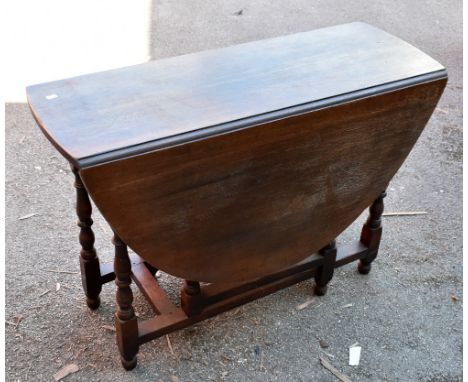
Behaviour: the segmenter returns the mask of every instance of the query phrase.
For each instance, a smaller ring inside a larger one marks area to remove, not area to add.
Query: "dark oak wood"
[[[384,190],[369,208],[369,216],[363,227],[361,234],[361,241],[365,246],[369,248],[366,256],[359,261],[358,269],[361,274],[368,274],[370,271],[372,262],[377,256],[382,234],[382,229],[381,218],[384,208],[384,204],[383,200],[387,193]]]
[[[154,277],[151,272],[144,263],[132,265],[132,278],[145,296],[148,301],[151,305],[155,314],[159,315],[164,314],[169,314],[177,309],[175,306],[168,298],[164,292],[159,286],[158,283],[153,282]]]
[[[321,296],[325,295],[327,290],[327,286],[328,282],[332,279],[336,260],[337,254],[337,249],[335,239],[319,251],[319,254],[323,256],[323,261],[321,266],[317,270],[315,277],[315,294]]]
[[[133,300],[133,294],[130,286],[131,282],[131,264],[126,245],[116,233],[113,240],[115,248],[115,259],[114,263],[115,281],[117,288],[116,296],[117,308],[115,315],[115,319],[117,343],[121,356],[121,361],[124,368],[128,370],[133,369],[137,363],[136,355],[139,347],[138,340],[138,324],[132,304]]]
[[[136,366],[136,355],[141,344],[304,280],[315,278],[315,293],[323,296],[336,268],[357,260],[359,273],[367,274],[378,252],[381,237],[384,190],[413,147],[436,106],[447,81],[446,71],[440,64],[407,43],[364,23],[354,23],[345,25],[194,54],[28,87],[28,101],[37,123],[54,146],[70,161],[75,175],[80,232],[82,281],[90,308],[98,308],[102,284],[115,280],[117,287],[116,334],[123,367],[130,370]],[[114,231],[115,260],[113,269],[99,261],[95,252],[89,194]],[[368,217],[359,242],[337,247],[334,239],[370,205]],[[154,274],[160,269],[183,279],[179,308],[169,300]],[[133,308],[132,279],[151,305],[156,317],[139,322]],[[138,254],[129,258],[127,244]]]
[[[95,239],[93,231],[91,227],[93,223],[91,216],[92,212],[92,207],[86,190],[79,175],[78,169],[72,167],[72,171],[75,176],[74,186],[76,190],[76,210],[78,218],[78,226],[80,227],[79,240],[81,246],[80,257],[80,263],[82,283],[87,300],[86,300],[88,307],[94,310],[98,308],[100,304],[100,300],[99,295],[101,291],[101,277],[99,261],[94,245]]]
[[[262,123],[355,99],[361,98],[423,82],[429,77],[445,77],[444,68],[437,62],[414,47],[395,37],[364,23],[352,23],[337,26],[150,62],[144,64],[27,87],[27,95],[32,111],[43,131],[62,153],[80,168],[197,139]]]
[[[279,272],[245,283],[228,283],[206,284],[202,286],[194,281],[184,282],[184,288],[194,288],[189,292],[197,296],[197,306],[193,306],[194,311],[187,314],[182,307],[176,307],[168,298],[163,290],[147,268],[144,262],[138,255],[134,255],[129,259],[125,244],[118,238],[116,249],[116,262],[113,267],[121,274],[118,291],[120,303],[118,307],[120,311],[122,303],[124,313],[124,321],[138,322],[138,341],[139,345],[174,331],[181,329],[238,306],[268,295],[276,291],[305,280],[318,276],[318,272],[328,266],[330,257],[325,256],[328,250],[336,254],[336,261],[332,263],[333,269],[367,257],[370,250],[360,241],[337,247],[332,243],[325,247],[321,253],[313,254],[301,262]],[[131,277],[143,293],[152,307],[156,315],[154,318],[142,321],[135,320],[131,300],[132,301],[128,271],[131,262]],[[124,333],[127,329],[119,326],[121,319],[117,320],[119,348],[123,354],[135,354],[135,331],[133,323],[128,334]],[[109,282],[114,278],[114,273],[108,264],[102,264],[102,278]],[[136,358],[130,364],[133,368],[136,364]],[[124,366],[128,367],[128,361],[123,361]]]
[[[273,283],[281,279],[289,279],[307,271],[309,275],[307,279],[314,275],[310,272],[321,265],[323,260],[321,256],[317,254],[314,254],[297,264],[284,270],[252,281],[240,283],[229,283],[209,284],[204,286],[201,293],[203,297],[203,305],[213,305],[236,296],[241,295],[249,291],[256,289],[262,289],[263,285],[269,283]]]
[[[81,175],[90,194],[111,226],[133,250],[158,269],[185,279],[209,282],[241,281],[260,277],[294,264],[327,244],[351,224],[387,185],[412,148],[435,107],[446,81],[439,80],[257,126],[247,129],[88,168],[81,170]]]
[[[196,281],[184,280],[183,286],[181,290],[181,307],[188,317],[193,316],[198,314],[202,311],[203,307],[203,300],[201,292],[200,283]]]
[[[115,280],[114,264],[112,263],[104,263],[100,265],[101,284],[104,284],[112,281]],[[136,266],[144,262],[144,260],[136,254],[133,254],[129,255],[132,266],[132,270]]]
[[[151,263],[145,262],[145,264],[150,273],[154,276],[155,276],[158,270],[158,269],[150,264]]]
[[[358,260],[366,255],[368,249],[362,242],[358,241],[350,244],[338,246],[337,251],[335,266],[337,268],[347,264],[354,261]]]
[[[202,308],[198,314],[187,315],[181,307],[166,314],[158,315],[154,318],[139,322],[139,339],[140,345],[176,330],[179,330],[243,304],[268,295],[289,286],[316,276],[317,270],[323,267],[326,257],[320,254],[314,254],[302,262],[279,272],[247,283],[233,283],[209,284],[201,287],[201,298],[199,302]],[[366,256],[369,248],[364,247],[360,241],[346,246],[334,248],[339,254],[340,262],[335,262],[333,266],[338,267],[357,260]],[[156,285],[158,281],[152,278],[147,280]],[[158,301],[152,302],[157,305]]]

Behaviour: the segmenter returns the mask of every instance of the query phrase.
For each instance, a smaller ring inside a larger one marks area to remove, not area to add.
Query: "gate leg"
[[[318,252],[323,256],[323,264],[317,270],[315,276],[315,294],[319,296],[324,296],[327,290],[327,286],[328,282],[332,279],[333,275],[336,258],[337,251],[335,239],[326,246]]]
[[[384,190],[370,207],[369,210],[369,216],[362,229],[360,241],[366,246],[368,247],[368,252],[367,256],[359,261],[358,268],[359,273],[364,274],[368,274],[371,269],[371,264],[375,259],[377,255],[382,234],[382,229],[381,218],[384,208],[383,198],[387,195]]]
[[[121,360],[123,367],[127,370],[133,369],[137,363],[136,355],[139,349],[138,338],[138,324],[132,304],[133,300],[133,294],[131,288],[131,265],[126,244],[114,233],[115,256],[114,267],[116,278],[115,282],[117,286],[116,298],[117,302],[117,309],[115,315],[115,323],[116,327],[117,343],[121,356]]]
[[[198,314],[203,310],[202,297],[201,292],[200,283],[196,281],[184,280],[184,284],[181,290],[181,307],[184,311],[187,316],[193,316]]]
[[[81,179],[77,168],[71,167],[75,177],[74,187],[76,188],[76,210],[78,218],[78,226],[80,227],[79,240],[81,245],[80,258],[80,263],[82,283],[85,294],[87,298],[87,304],[90,309],[97,309],[100,304],[100,300],[99,295],[102,287],[99,260],[94,245],[95,237],[91,227],[93,223],[91,216],[92,212],[92,208],[88,194]]]

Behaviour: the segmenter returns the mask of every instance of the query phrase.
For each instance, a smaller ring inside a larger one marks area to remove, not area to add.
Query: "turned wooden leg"
[[[188,316],[193,316],[200,313],[203,308],[201,290],[199,282],[195,281],[185,280],[183,286],[181,290],[181,307]]]
[[[116,327],[117,343],[121,356],[121,360],[123,367],[127,370],[133,369],[137,363],[136,355],[139,349],[138,340],[138,325],[132,304],[133,300],[133,296],[131,288],[131,265],[126,244],[114,232],[114,237],[113,242],[115,246],[115,253],[114,270],[116,278],[115,282],[117,286],[116,298],[117,302],[117,309],[115,315],[115,323]]]
[[[87,304],[90,309],[97,309],[100,304],[100,300],[99,295],[102,288],[99,262],[94,245],[95,237],[91,228],[93,221],[91,218],[92,208],[88,194],[79,175],[78,169],[71,167],[75,177],[74,187],[76,188],[77,199],[76,197],[76,208],[78,219],[78,225],[80,228],[79,241],[81,245],[80,258],[80,263],[82,283],[85,294],[87,297]]]
[[[361,274],[368,274],[371,269],[371,263],[377,256],[382,233],[382,229],[381,218],[384,208],[383,198],[387,195],[384,190],[369,208],[369,216],[362,229],[360,241],[366,246],[368,247],[368,255],[359,261],[358,270]]]
[[[315,276],[315,287],[314,291],[316,295],[321,296],[325,295],[327,290],[327,286],[328,282],[332,279],[333,275],[337,252],[336,243],[334,239],[333,241],[319,251],[319,254],[323,256],[323,264],[319,267],[317,269]]]

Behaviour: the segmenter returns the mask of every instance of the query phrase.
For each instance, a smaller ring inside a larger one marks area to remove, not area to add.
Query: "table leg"
[[[377,256],[382,233],[382,229],[381,218],[384,208],[383,200],[386,195],[386,191],[383,191],[370,207],[369,210],[369,216],[362,229],[360,241],[366,246],[368,247],[368,255],[359,261],[358,268],[359,273],[364,274],[368,274],[371,269],[371,264]]]
[[[315,287],[314,291],[316,295],[321,296],[325,295],[327,290],[327,286],[328,282],[332,279],[334,271],[337,252],[336,242],[333,240],[326,246],[319,251],[319,254],[323,256],[323,264],[317,268],[315,275]]]
[[[117,309],[115,315],[115,323],[116,327],[117,343],[121,356],[121,361],[124,368],[130,370],[136,366],[137,362],[136,355],[139,349],[138,338],[138,324],[132,304],[133,300],[133,294],[131,288],[131,264],[126,244],[120,239],[118,235],[114,233],[114,237],[113,241],[115,248],[114,273],[116,277],[115,282],[117,286],[116,298],[117,302]]]
[[[81,245],[80,258],[80,265],[83,289],[87,298],[87,306],[92,309],[97,309],[100,304],[100,300],[99,295],[102,288],[99,262],[94,245],[95,237],[91,227],[93,223],[91,216],[92,212],[92,208],[88,194],[80,177],[78,169],[71,167],[75,177],[74,187],[76,188],[76,210],[78,218],[78,226],[80,227],[79,240]]]
[[[203,308],[201,290],[199,282],[195,281],[188,280],[184,280],[183,286],[181,290],[181,307],[184,311],[186,315],[190,317],[199,314]]]

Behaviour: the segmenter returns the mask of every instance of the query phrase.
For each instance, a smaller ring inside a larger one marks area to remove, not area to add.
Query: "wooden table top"
[[[446,76],[445,70],[439,63],[406,42],[364,23],[353,23],[170,58],[137,65],[28,87],[27,91],[29,104],[38,123],[51,141],[72,163],[82,168],[120,158],[218,134],[353,100]]]

